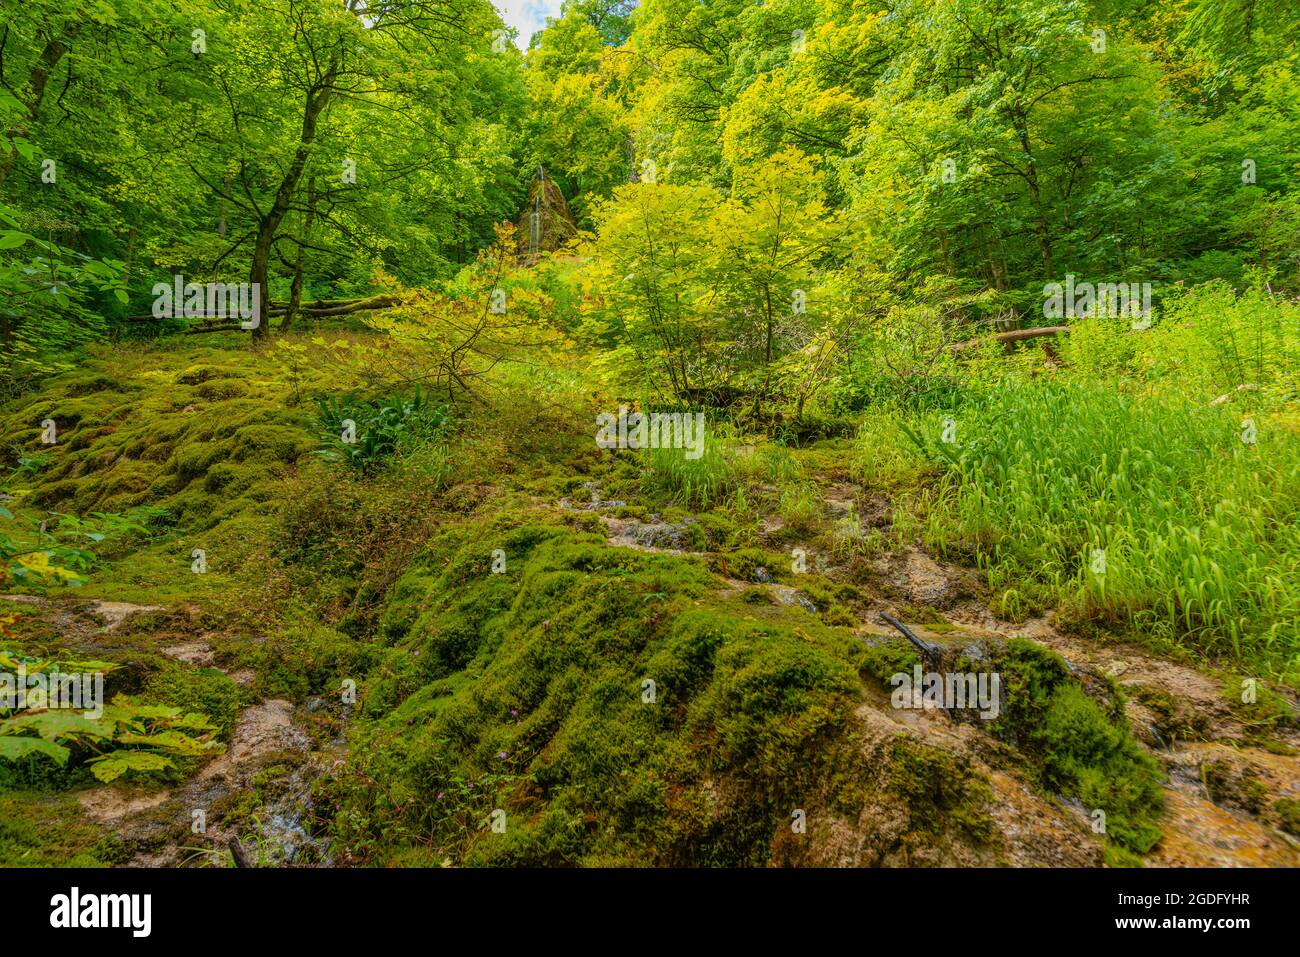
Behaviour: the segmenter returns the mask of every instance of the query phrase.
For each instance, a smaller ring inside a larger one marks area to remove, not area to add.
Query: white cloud
[[[516,42],[521,49],[526,49],[533,33],[543,29],[546,17],[558,17],[562,0],[492,0],[506,25],[516,27],[519,33]]]

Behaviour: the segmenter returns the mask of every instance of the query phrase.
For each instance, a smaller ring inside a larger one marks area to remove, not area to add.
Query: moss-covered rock
[[[1105,815],[1107,837],[1138,854],[1148,852],[1160,838],[1158,820],[1164,803],[1160,783],[1163,775],[1155,761],[1145,754],[1132,736],[1122,715],[1122,700],[1113,684],[1091,675],[1076,675],[1058,654],[1026,640],[1012,639],[995,660],[1002,682],[1002,713],[991,729],[1032,759],[1042,785],[1050,790],[1082,802],[1089,811],[1102,810]]]

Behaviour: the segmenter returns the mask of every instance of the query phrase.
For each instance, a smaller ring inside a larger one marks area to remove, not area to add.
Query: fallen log
[[[251,331],[246,329],[238,323],[232,324],[200,325],[184,329],[182,334],[189,335],[228,331]]]
[[[345,315],[353,312],[386,309],[401,305],[402,301],[400,297],[388,295],[375,297],[365,300],[361,300],[348,304],[322,308],[317,308],[312,304],[301,304],[298,309],[298,315],[309,318]],[[283,308],[277,312],[273,308],[272,315],[282,314],[288,310]]]
[[[342,301],[330,300],[322,300],[301,303],[298,308],[298,315],[308,318],[338,316],[360,311],[386,309],[401,305],[403,299],[394,295],[381,295],[362,299]],[[287,304],[273,301],[264,312],[269,319],[287,314]],[[159,321],[160,318],[188,318],[183,316],[171,317],[158,317],[149,314],[136,316],[124,317],[123,321],[134,322]]]
[[[1071,326],[1051,326],[1007,331],[995,334],[990,337],[979,337],[956,343],[950,344],[948,348],[953,351],[958,351],[973,347],[987,341],[993,341],[1003,343],[1009,343],[1065,333],[1070,332]]]

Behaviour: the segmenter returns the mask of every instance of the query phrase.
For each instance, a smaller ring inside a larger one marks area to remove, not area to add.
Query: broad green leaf
[[[161,755],[145,751],[137,751],[121,750],[102,755],[89,762],[95,777],[102,782],[111,782],[129,771],[148,771],[159,770],[172,766],[172,762]]]
[[[131,733],[120,735],[116,742],[123,744],[143,745],[175,752],[185,755],[196,756],[211,753],[212,749],[223,747],[216,741],[203,742],[177,731],[168,730],[150,734],[137,734]]]
[[[61,765],[66,765],[70,752],[67,748],[39,738],[9,735],[0,736],[0,759],[17,760],[29,754],[40,753],[52,758]]]
[[[112,735],[111,726],[99,719],[85,718],[80,711],[64,709],[51,709],[22,714],[0,722],[0,735],[13,734],[17,731],[35,729],[42,739],[49,741],[64,738],[98,740],[110,740]]]

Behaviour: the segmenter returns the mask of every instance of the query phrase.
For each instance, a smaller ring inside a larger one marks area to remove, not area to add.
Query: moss
[[[1281,828],[1288,833],[1294,836],[1300,837],[1300,800],[1289,798],[1281,798],[1274,802],[1273,808],[1278,816]]]
[[[1138,747],[1122,717],[1122,704],[1113,687],[1096,682],[1087,692],[1059,656],[1026,640],[1012,639],[998,657],[997,666],[1002,678],[1002,714],[993,724],[993,732],[1016,745],[1035,762],[1040,783],[1047,789],[1082,801],[1089,808],[1106,812],[1107,837],[1133,852],[1147,853],[1160,838],[1158,822],[1163,803],[1160,767]]]
[[[239,709],[251,703],[247,692],[234,683],[226,674],[216,668],[202,668],[194,669],[169,661],[147,678],[140,693],[143,700],[198,711],[206,715],[219,730],[219,737],[228,741],[233,731]]]
[[[624,505],[614,509],[609,513],[614,517],[624,519],[633,519],[639,521],[648,521],[650,514],[650,510],[643,506]]]
[[[213,822],[228,826],[244,824],[252,819],[261,804],[258,794],[254,790],[242,789],[232,791],[222,795],[210,804],[208,813]]]
[[[204,476],[211,467],[227,457],[228,447],[222,443],[203,441],[197,441],[188,444],[176,452],[171,463],[171,468],[182,481],[188,481]]]
[[[247,662],[257,673],[254,689],[260,697],[283,697],[300,701],[312,694],[342,694],[345,679],[359,683],[378,656],[377,650],[326,627],[315,625],[298,625],[276,632],[249,654]]]
[[[195,392],[198,397],[210,401],[217,401],[225,399],[249,396],[250,390],[247,384],[237,379],[222,378],[217,380],[206,381],[196,387]]]
[[[692,515],[693,520],[686,530],[688,549],[694,551],[727,551],[741,544],[742,533],[730,516],[713,511]]]
[[[78,397],[90,395],[99,392],[110,392],[119,393],[127,391],[131,388],[127,383],[116,377],[100,374],[92,374],[91,376],[74,380],[67,387],[64,394],[70,397]]]
[[[84,515],[92,511],[119,511],[143,502],[169,509],[180,522],[193,529],[207,529],[271,499],[285,469],[316,444],[301,413],[285,407],[280,400],[289,391],[270,376],[260,379],[254,391],[247,380],[255,369],[270,372],[266,358],[207,347],[186,349],[164,357],[166,364],[192,362],[177,374],[157,368],[159,356],[141,352],[105,350],[103,356],[88,359],[84,367],[50,378],[42,395],[21,398],[0,409],[0,427],[19,444],[9,454],[39,452],[49,460],[30,483],[30,504]],[[61,439],[55,446],[40,445],[39,422],[54,417]]]
[[[81,868],[114,866],[125,863],[129,855],[113,833],[85,819],[75,798],[23,792],[0,795],[0,867],[66,867]]]
[[[236,495],[247,490],[256,479],[256,473],[230,463],[220,462],[211,467],[204,478],[203,487],[204,491],[211,494],[224,493],[228,495]]]
[[[212,379],[225,377],[228,373],[222,369],[202,364],[194,364],[176,374],[174,380],[177,384],[194,385],[208,381]]]
[[[232,460],[237,462],[247,460],[292,463],[300,456],[318,444],[314,438],[304,432],[303,428],[284,425],[250,425],[242,428],[237,432],[229,453]]]
[[[965,760],[953,754],[901,735],[892,744],[889,789],[902,797],[909,814],[909,831],[938,836],[948,831],[973,844],[987,844],[993,840],[995,826],[986,808],[992,797],[991,789]]]
[[[835,604],[828,607],[821,614],[822,621],[829,625],[852,627],[858,623],[858,617],[842,605]]]
[[[602,540],[555,526],[527,526],[502,534],[486,522],[446,533],[392,590],[383,618],[385,632],[401,643],[383,658],[364,687],[368,723],[358,728],[355,754],[370,777],[413,798],[398,817],[374,805],[374,790],[351,790],[338,796],[337,836],[352,843],[369,841],[351,829],[364,820],[364,833],[425,832],[465,863],[637,862],[750,864],[767,860],[777,828],[788,823],[776,809],[827,787],[834,772],[821,756],[844,733],[859,684],[848,661],[852,642],[829,633],[803,636],[787,623],[738,619],[724,606],[695,607],[714,587],[705,568],[676,558],[609,548]],[[510,557],[505,574],[492,575],[486,545],[501,541]],[[507,834],[495,834],[485,825],[496,806],[507,812]],[[727,776],[724,800],[709,800],[708,778]]]
[[[874,678],[886,686],[893,675],[900,673],[911,673],[915,665],[920,662],[920,657],[912,646],[904,639],[890,637],[865,647],[861,653],[860,672]]]
[[[1225,761],[1210,761],[1202,765],[1200,772],[1202,782],[1211,801],[1222,806],[1235,807],[1258,815],[1266,806],[1269,795],[1267,787],[1248,772],[1237,768]]]
[[[766,580],[783,581],[788,577],[790,561],[787,556],[759,549],[744,548],[722,555],[710,555],[708,563],[711,570],[729,577],[745,581],[756,582]]]
[[[1156,730],[1169,742],[1177,739],[1196,740],[1203,738],[1208,730],[1208,720],[1205,715],[1195,712],[1161,688],[1143,684],[1130,686],[1131,693],[1154,712]]]
[[[1106,867],[1115,868],[1135,868],[1144,866],[1143,859],[1140,855],[1133,852],[1118,844],[1111,842],[1105,842],[1102,847],[1103,861]]]

